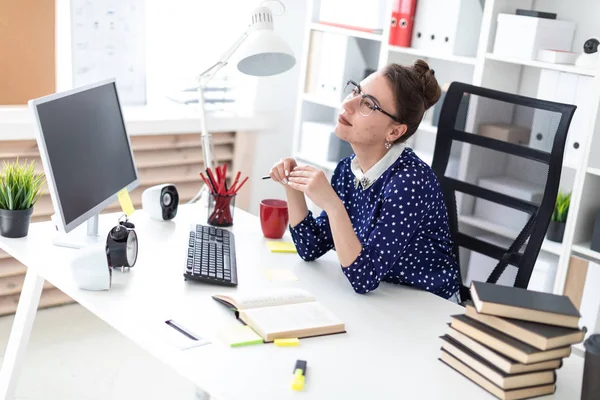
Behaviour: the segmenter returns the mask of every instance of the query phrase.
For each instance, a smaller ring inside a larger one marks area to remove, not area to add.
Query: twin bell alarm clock
[[[105,244],[100,243],[91,245],[79,250],[77,254],[71,261],[71,268],[72,276],[75,282],[80,289],[96,291],[105,290],[109,290],[112,285],[112,270],[119,267],[122,271],[126,268],[130,268],[134,266],[136,262],[138,253],[138,238],[134,229],[134,225],[125,218],[125,220],[120,220],[118,224],[110,230],[107,236]]]
[[[122,271],[125,268],[130,268],[134,266],[137,259],[138,251],[138,239],[134,224],[125,219],[124,221],[119,221],[118,225],[117,225],[111,229],[107,236],[106,243],[106,256],[109,268],[121,268]]]

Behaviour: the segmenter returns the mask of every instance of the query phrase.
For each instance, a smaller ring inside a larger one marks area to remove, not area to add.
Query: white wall
[[[583,51],[583,43],[588,39],[592,37],[600,38],[600,27],[598,23],[598,18],[600,15],[600,1],[594,0],[573,1],[557,0],[535,0],[533,4],[533,9],[540,11],[546,11],[556,13],[559,20],[575,21],[577,24],[572,47],[572,51],[580,53]]]
[[[255,158],[251,179],[252,185],[250,212],[258,214],[260,200],[266,198],[276,198],[285,199],[285,193],[281,186],[269,180],[261,180],[262,176],[267,174],[274,163],[283,157],[292,156],[292,146],[296,101],[298,97],[300,61],[302,50],[304,34],[304,27],[308,5],[306,0],[282,0],[286,8],[285,14],[281,16],[275,16],[275,30],[290,46],[297,60],[296,65],[290,70],[282,74],[270,77],[260,78],[257,85],[257,98],[254,111],[261,112],[277,113],[276,126],[273,130],[259,133],[257,138]],[[266,3],[274,10],[274,15],[278,10],[278,5]]]

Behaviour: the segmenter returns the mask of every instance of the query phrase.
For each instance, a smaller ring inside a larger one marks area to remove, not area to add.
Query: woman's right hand
[[[296,160],[293,158],[282,158],[278,163],[274,164],[270,171],[270,175],[271,179],[283,185],[287,185],[289,175],[293,169],[297,166]]]

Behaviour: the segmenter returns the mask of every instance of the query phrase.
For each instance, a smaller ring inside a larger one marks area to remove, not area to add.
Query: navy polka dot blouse
[[[433,171],[409,148],[405,148],[400,157],[366,189],[355,183],[355,176],[351,169],[352,156],[341,161],[334,172],[332,179],[332,186],[344,204],[358,238],[362,245],[362,251],[353,263],[342,270],[357,293],[367,293],[377,288],[381,281],[414,286],[431,292],[444,298],[451,298],[459,290],[458,264],[453,256],[447,212],[439,183]],[[323,211],[316,219],[311,212],[296,227],[289,227],[292,237],[299,254],[305,261],[313,261],[335,247],[333,241],[327,214]]]

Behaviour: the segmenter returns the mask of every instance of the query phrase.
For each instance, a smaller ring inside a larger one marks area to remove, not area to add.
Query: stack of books
[[[568,297],[481,282],[472,282],[470,290],[473,301],[466,304],[466,313],[452,316],[449,332],[441,337],[442,343],[440,360],[500,399],[514,400],[531,398],[554,393],[556,389],[556,370],[562,366],[562,359],[571,355],[571,345],[584,341],[585,329],[579,329],[580,313]]]

